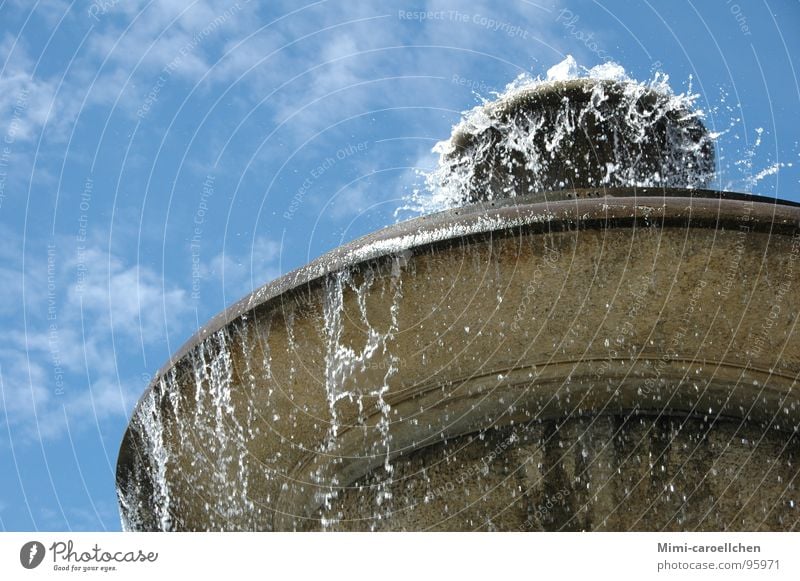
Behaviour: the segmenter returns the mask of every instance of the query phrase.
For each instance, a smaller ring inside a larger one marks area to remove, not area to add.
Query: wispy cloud
[[[195,80],[207,72],[215,55],[213,49],[219,45],[215,41],[221,36],[237,34],[253,20],[248,15],[252,13],[253,6],[246,0],[235,2],[220,0],[199,0],[191,3],[174,1],[153,2],[142,0],[115,3],[95,21],[95,30],[90,39],[90,49],[94,55],[107,59],[117,67],[133,72],[137,69],[145,73],[159,72],[169,65],[171,75]]]
[[[29,57],[24,45],[9,35],[5,35],[0,41],[0,66],[2,70],[0,77],[0,137],[6,145],[33,140],[37,136],[51,114],[55,95],[55,85],[53,81],[43,80],[32,75],[34,61]]]
[[[243,252],[220,252],[203,265],[202,274],[207,286],[213,289],[221,289],[224,297],[224,302],[227,304],[242,297],[276,278],[281,274],[279,270],[279,261],[281,248],[279,243],[265,236],[258,236],[249,249]]]
[[[142,391],[143,382],[140,374],[132,373],[131,360],[141,359],[144,350],[164,343],[168,334],[188,329],[191,310],[186,292],[167,282],[149,268],[130,264],[123,258],[98,247],[90,247],[81,256],[58,257],[57,250],[69,244],[49,246],[47,259],[27,267],[26,271],[8,272],[9,278],[25,282],[32,294],[25,299],[25,320],[6,315],[6,340],[0,350],[4,413],[0,420],[8,423],[22,439],[54,438],[63,434],[68,421],[73,430],[80,430],[114,416],[126,417]]]

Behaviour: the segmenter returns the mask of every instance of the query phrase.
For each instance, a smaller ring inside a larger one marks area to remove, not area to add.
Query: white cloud
[[[132,338],[146,337],[150,340],[166,336],[169,319],[177,321],[191,310],[186,305],[188,296],[183,289],[166,287],[164,280],[150,269],[135,265],[126,265],[122,259],[97,248],[86,250],[83,261],[89,267],[81,283],[71,285],[68,292],[68,307],[74,310],[82,309],[84,314],[96,327],[109,328],[116,333]],[[67,264],[69,268],[76,269],[78,265],[76,259]]]
[[[139,66],[144,72],[159,72],[169,65],[170,74],[190,79],[197,79],[209,69],[211,60],[207,56],[217,44],[220,37],[237,34],[245,27],[252,23],[251,13],[253,9],[245,0],[233,3],[223,0],[202,0],[188,2],[136,0],[116,3],[98,19],[96,30],[90,41],[92,51],[97,57],[108,58],[118,66],[132,72]]]
[[[88,13],[93,4],[71,8],[66,20],[79,29],[92,27],[87,42],[87,49],[76,55],[64,77],[35,70],[37,63],[29,54],[30,49],[23,35],[16,39],[7,33],[0,42],[0,139],[12,131],[17,141],[30,141],[38,136],[43,127],[47,126],[53,139],[62,142],[66,140],[83,104],[109,106],[115,103],[133,118],[156,81],[163,75],[174,84],[182,80],[196,81],[206,74],[219,55],[219,48],[225,39],[241,35],[243,30],[256,24],[252,16],[257,4],[244,0],[232,3],[226,0],[169,1],[128,0],[117,2],[98,3],[100,12]],[[56,25],[53,14],[62,15],[66,8],[61,0],[50,0],[36,14],[44,18],[46,29]],[[8,7],[24,14],[30,7],[18,2]]]
[[[336,197],[329,206],[330,212],[330,216],[335,219],[347,218],[351,218],[360,214],[377,201],[374,196],[374,190],[368,180],[363,180],[356,183],[352,183],[340,191]]]
[[[203,268],[203,278],[212,283],[222,285],[226,303],[239,299],[258,288],[278,277],[280,273],[278,265],[281,251],[280,244],[264,236],[258,236],[249,251],[242,253],[221,252],[213,257]]]
[[[24,277],[34,296],[25,299],[26,329],[20,317],[6,316],[6,340],[0,348],[4,410],[0,423],[8,422],[23,439],[47,439],[63,435],[67,420],[75,432],[114,416],[127,417],[145,385],[140,375],[131,374],[129,363],[149,347],[163,343],[167,335],[189,328],[191,310],[185,291],[167,283],[149,268],[128,264],[124,259],[94,246],[79,258],[51,262],[49,271],[47,261],[34,262]],[[22,281],[24,273],[11,270],[9,276]],[[80,280],[76,275],[79,264],[87,268]],[[4,429],[0,441],[7,437]]]
[[[24,46],[8,34],[0,42],[0,62],[3,68],[0,78],[0,138],[7,144],[30,141],[36,137],[50,116],[55,96],[55,83],[32,76],[34,63],[27,54]]]

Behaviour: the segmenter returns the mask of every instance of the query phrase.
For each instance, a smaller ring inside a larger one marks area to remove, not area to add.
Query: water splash
[[[194,429],[205,433],[203,440],[209,443],[211,455],[214,460],[212,480],[218,501],[213,508],[222,517],[220,527],[224,528],[226,522],[240,516],[252,507],[247,495],[247,474],[245,470],[245,431],[239,420],[233,397],[233,366],[230,349],[231,339],[225,330],[221,329],[204,341],[198,350],[199,365],[195,370],[196,391],[197,397],[205,398],[195,407]],[[230,482],[241,483],[236,487],[231,487]]]
[[[759,170],[756,166],[756,160],[762,147],[765,130],[759,126],[755,131],[755,139],[744,149],[743,154],[738,155],[739,159],[732,164],[734,168],[728,168],[733,177],[729,182],[725,189],[752,191],[757,187],[768,177],[778,174],[782,168],[793,167],[793,162],[773,162]]]
[[[164,531],[172,530],[172,523],[170,512],[171,497],[169,481],[167,477],[167,466],[170,456],[167,445],[167,439],[164,429],[160,400],[166,386],[163,377],[159,384],[159,390],[153,389],[147,394],[142,402],[139,414],[136,417],[136,428],[147,450],[145,455],[148,459],[153,489],[153,499],[154,515],[160,529]]]
[[[549,70],[544,78],[521,74],[493,98],[464,113],[449,139],[437,143],[433,151],[439,154],[438,167],[424,174],[425,188],[413,192],[403,210],[426,213],[452,208],[482,199],[486,200],[575,187],[621,187],[625,186],[698,188],[707,186],[714,174],[713,141],[719,135],[706,132],[703,126],[704,112],[696,108],[698,94],[673,92],[667,75],[658,72],[648,83],[632,80],[620,65],[610,62],[588,69],[580,66],[569,56]],[[568,85],[571,92],[562,91]]]

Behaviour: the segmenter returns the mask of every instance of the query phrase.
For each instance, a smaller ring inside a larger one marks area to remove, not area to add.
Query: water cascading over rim
[[[713,144],[699,117],[682,98],[634,82],[569,78],[522,89],[473,110],[439,148],[443,160],[429,179],[433,193],[455,202],[448,210],[391,226],[337,249],[254,292],[210,322],[175,355],[139,401],[122,444],[116,473],[124,527],[145,530],[790,530],[798,528],[797,497],[800,343],[795,327],[799,309],[793,292],[800,261],[800,209],[796,204],[707,189],[714,165]]]
[[[639,187],[686,188],[697,189],[707,187],[714,175],[714,143],[696,112],[689,109],[687,101],[666,92],[637,83],[590,79],[572,79],[538,84],[530,88],[514,91],[476,109],[455,129],[450,139],[437,145],[443,161],[429,179],[434,188],[448,188],[461,194],[460,204],[537,194],[544,199],[547,192],[592,188]]]

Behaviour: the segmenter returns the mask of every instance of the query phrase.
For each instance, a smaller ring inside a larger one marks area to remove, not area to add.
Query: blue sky
[[[155,371],[210,317],[251,290],[341,244],[412,214],[401,210],[423,171],[436,165],[433,144],[446,137],[463,112],[522,74],[541,75],[569,54],[587,68],[612,59],[636,79],[649,80],[657,70],[668,74],[675,92],[694,91],[709,127],[718,132],[719,187],[800,201],[800,62],[800,2],[562,1],[293,2],[146,0],[0,0],[0,318],[5,337],[0,346],[0,530],[119,530],[114,483],[115,457],[131,410]]]

